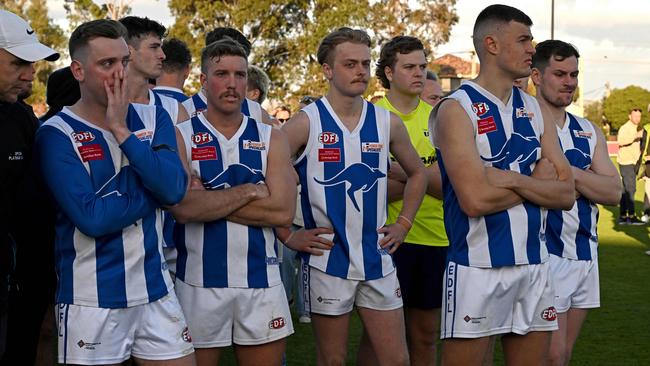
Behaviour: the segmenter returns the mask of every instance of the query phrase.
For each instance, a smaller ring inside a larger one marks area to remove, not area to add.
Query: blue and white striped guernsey
[[[582,195],[577,199],[571,210],[567,211],[559,210],[549,210],[547,222],[547,247],[549,252],[560,257],[576,260],[593,260],[597,258],[597,247],[598,243],[597,224],[599,213],[598,206]],[[593,124],[585,119],[566,113],[566,120],[563,128],[557,128],[561,146],[570,165],[584,170],[590,168],[598,137]]]
[[[538,264],[547,260],[548,256],[545,244],[545,209],[533,203],[527,201],[504,211],[476,218],[468,217],[461,208],[444,166],[444,154],[438,155],[443,185],[444,215],[445,226],[450,242],[448,258],[459,265],[488,268],[524,264]],[[484,166],[491,166],[499,169],[515,171],[525,175],[530,175],[541,156],[540,138],[544,129],[543,119],[538,103],[534,98],[514,87],[511,98],[507,105],[490,93],[475,83],[468,81],[448,97],[459,102],[470,118],[474,129],[476,146]]]
[[[182,90],[173,87],[161,86],[155,86],[152,90],[155,94],[166,96],[174,99],[181,103],[183,103],[190,98],[184,94]]]
[[[170,116],[172,123],[176,124],[178,120],[179,108],[179,103],[173,98],[155,93],[149,89],[149,106],[158,106],[163,108]]]
[[[185,107],[190,117],[193,117],[197,114],[207,109],[207,99],[202,88],[200,91],[181,104]],[[262,108],[260,104],[247,98],[242,102],[241,111],[244,115],[260,122],[263,122],[262,113]]]
[[[386,222],[388,153],[390,138],[390,115],[388,111],[364,101],[362,113],[357,127],[351,133],[340,121],[325,97],[301,109],[309,118],[309,138],[304,151],[296,160],[295,167],[300,178],[301,190],[300,196],[305,228],[325,227],[334,229],[333,248],[320,256],[303,255],[309,265],[336,277],[358,280],[371,280],[384,277],[395,269],[392,258],[378,243],[382,237],[376,231]]]
[[[168,114],[158,107],[130,104],[127,116],[127,127],[134,133],[119,146],[111,133],[98,127],[76,115],[67,107],[50,119],[39,129],[36,142],[45,180],[58,206],[55,247],[56,267],[58,278],[57,303],[72,304],[105,308],[124,308],[155,301],[168,293],[173,286],[162,254],[162,217],[160,206],[173,205],[180,201],[185,193],[187,178],[176,150],[175,131]]]
[[[178,252],[177,265],[177,277],[184,282],[195,286],[212,287],[265,288],[280,284],[280,276],[278,263],[276,238],[274,230],[268,227],[245,226],[225,219],[204,223],[193,223],[175,226],[175,241]],[[177,126],[185,142],[187,161],[190,162],[192,174],[200,177],[206,189],[223,189],[247,183],[258,183],[264,181],[267,167],[267,159],[272,127],[244,116],[241,126],[233,137],[227,139],[206,120],[204,114],[199,114],[190,120]]]

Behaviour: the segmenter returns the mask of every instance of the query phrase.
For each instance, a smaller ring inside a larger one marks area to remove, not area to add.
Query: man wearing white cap
[[[11,318],[10,324],[12,336],[20,339],[22,350],[32,350],[23,354],[22,364],[29,364],[34,362],[23,357],[32,357],[36,352],[39,331],[45,307],[36,311],[31,306],[20,313],[29,313],[29,319],[13,312],[13,308],[21,308],[22,299],[34,290],[31,285],[24,286],[23,280],[33,277],[32,270],[38,257],[47,257],[44,246],[50,231],[40,223],[49,219],[39,220],[46,215],[41,208],[38,191],[34,183],[37,179],[32,168],[32,148],[38,121],[30,107],[19,100],[19,96],[30,90],[35,71],[33,62],[45,59],[52,62],[60,57],[56,51],[40,43],[37,38],[34,30],[25,20],[10,12],[0,9],[0,355],[4,354],[5,348],[15,351],[13,347],[6,347],[7,321]],[[34,248],[40,252],[30,257],[20,249],[28,247]],[[10,294],[15,306],[8,308],[8,298]],[[21,327],[16,326],[16,335],[13,329],[13,321],[22,323]],[[35,222],[40,222],[37,231],[31,225]],[[40,303],[48,304],[44,294]],[[2,361],[7,362],[8,353]],[[33,207],[40,207],[36,212]]]

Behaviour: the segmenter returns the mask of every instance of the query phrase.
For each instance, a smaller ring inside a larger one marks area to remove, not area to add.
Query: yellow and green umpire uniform
[[[416,215],[411,229],[405,239],[404,244],[393,254],[405,306],[423,309],[439,308],[441,303],[443,276],[446,263],[446,256],[448,241],[444,226],[442,200],[426,194]],[[375,104],[396,114],[405,124],[412,144],[426,167],[436,163],[435,150],[429,139],[428,122],[429,115],[433,107],[421,100],[416,109],[408,114],[403,114],[394,107],[385,96]],[[388,203],[388,223],[395,223],[402,208],[403,200]]]

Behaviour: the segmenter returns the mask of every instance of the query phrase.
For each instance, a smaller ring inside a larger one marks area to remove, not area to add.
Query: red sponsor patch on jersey
[[[82,131],[80,132],[74,132],[73,131],[72,136],[75,142],[80,143],[85,143],[93,141],[95,137],[93,133],[89,131]]]
[[[104,160],[104,153],[101,145],[97,144],[91,144],[89,145],[81,146],[77,147],[83,162],[94,160]]]
[[[339,138],[337,134],[333,132],[323,132],[321,133],[320,133],[318,138],[319,142],[320,143],[324,145],[337,143],[339,140]]]
[[[269,329],[280,329],[284,327],[286,323],[284,318],[282,317],[272,319],[269,323]]]
[[[487,116],[489,117],[483,119],[479,119],[477,122],[478,134],[483,134],[495,131],[497,130],[497,127],[493,117],[491,116]]]
[[[488,105],[486,103],[482,102],[472,103],[472,109],[474,113],[475,113],[477,117],[480,117],[487,113],[490,109]]]
[[[540,313],[541,318],[547,321],[553,321],[557,319],[557,313],[556,309],[552,306],[544,310],[543,310],[541,314]]]
[[[217,160],[217,154],[215,146],[207,146],[205,147],[193,147],[191,151],[191,159],[194,161],[213,160]]]
[[[322,149],[318,149],[318,158],[319,162],[340,162],[341,160],[341,153],[339,148],[320,148]]]
[[[200,133],[193,134],[191,138],[192,141],[195,145],[199,145],[207,143],[213,141],[213,139],[211,135],[207,132],[198,132]]]

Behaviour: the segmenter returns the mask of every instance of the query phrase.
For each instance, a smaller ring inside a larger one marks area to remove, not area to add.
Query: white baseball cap
[[[0,10],[0,48],[4,49],[15,56],[26,61],[33,62],[44,59],[48,61],[54,61],[59,58],[59,54],[55,50],[40,43],[33,30],[25,20],[13,13],[4,10]]]

